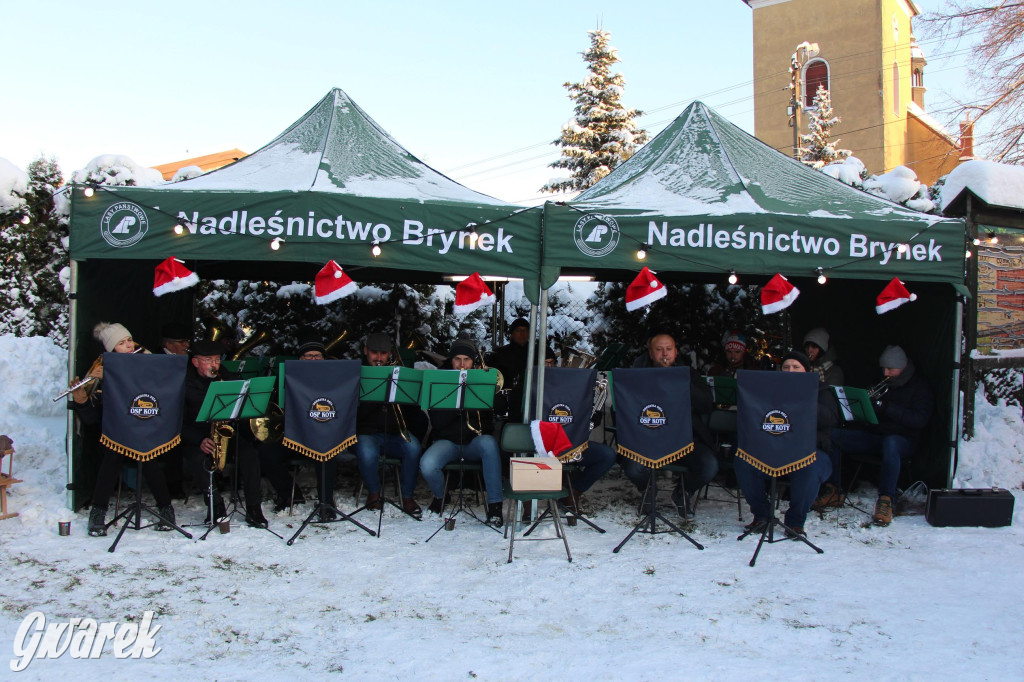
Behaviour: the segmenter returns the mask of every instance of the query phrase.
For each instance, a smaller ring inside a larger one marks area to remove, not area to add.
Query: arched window
[[[827,62],[820,59],[816,59],[809,62],[804,71],[804,100],[803,104],[805,108],[813,107],[813,101],[819,85],[828,90],[830,89],[829,76],[829,68]]]
[[[892,70],[893,84],[893,112],[896,116],[900,116],[900,76],[898,63],[894,62]]]
[[[912,75],[912,87],[923,87],[923,71],[919,68],[913,70]]]

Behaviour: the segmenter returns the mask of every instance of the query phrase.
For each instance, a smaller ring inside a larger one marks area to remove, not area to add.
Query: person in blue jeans
[[[446,464],[461,459],[471,462],[481,461],[487,502],[487,523],[495,527],[502,526],[502,507],[503,495],[500,452],[497,440],[493,437],[494,425],[493,410],[441,410],[433,409],[428,411],[431,424],[431,443],[420,459],[420,470],[433,495],[433,499],[429,506],[431,512],[440,514],[444,506],[444,474],[442,470]],[[458,339],[452,344],[442,369],[466,370],[477,368],[480,355],[475,344],[468,339]]]
[[[405,412],[419,408],[385,403],[361,402],[357,412],[357,443],[351,448],[357,460],[357,466],[368,492],[365,508],[372,510],[382,509],[383,501],[379,471],[380,454],[400,460],[400,484],[402,499],[402,510],[415,518],[420,518],[422,510],[413,497],[422,449],[418,437],[410,431]],[[363,364],[371,366],[390,366],[395,353],[390,337],[383,333],[372,333],[365,338],[363,352]]]
[[[872,521],[878,526],[888,526],[892,520],[896,488],[902,463],[913,455],[934,408],[934,396],[928,383],[916,371],[914,364],[900,346],[892,345],[885,348],[879,360],[884,379],[880,394],[875,397],[874,408],[878,421],[877,425],[866,425],[855,428],[834,429],[831,436],[837,451],[833,456],[833,474],[814,507],[841,506],[844,498],[840,485],[840,469],[838,457],[843,453],[878,456],[881,460],[881,471],[878,486],[878,496]]]
[[[829,454],[830,444],[830,429],[838,423],[838,411],[836,399],[827,385],[820,385],[818,390],[817,445],[815,461],[808,465],[786,475],[790,485],[790,502],[784,518],[785,525],[795,534],[806,535],[804,528],[807,514],[816,498],[821,485],[829,476],[833,468]],[[755,519],[744,527],[748,532],[760,532],[773,514],[767,490],[771,477],[760,471],[744,460],[736,458],[734,462],[734,471],[737,481]],[[791,351],[782,357],[781,372],[810,372],[811,362],[803,352]]]

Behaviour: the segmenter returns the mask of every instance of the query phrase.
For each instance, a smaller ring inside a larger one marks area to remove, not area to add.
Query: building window
[[[823,60],[817,59],[809,62],[804,71],[804,100],[803,104],[805,108],[813,107],[813,102],[819,85],[828,90],[830,89],[828,64]]]
[[[923,80],[923,71],[919,68],[913,70],[912,75],[912,87],[924,87]]]
[[[900,114],[900,76],[898,63],[894,62],[892,70],[893,80],[893,113],[898,117]]]

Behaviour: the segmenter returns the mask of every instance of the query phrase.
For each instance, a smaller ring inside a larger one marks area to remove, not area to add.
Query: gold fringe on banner
[[[329,460],[344,450],[357,442],[357,436],[353,435],[332,449],[324,453],[313,450],[289,438],[284,438],[282,442],[286,446],[312,459],[322,462]]]
[[[100,444],[107,447],[113,451],[126,456],[136,461],[147,462],[168,451],[180,443],[180,434],[175,436],[172,440],[149,451],[143,452],[130,448],[114,441],[104,434],[101,437]]]
[[[754,456],[739,447],[736,453],[736,457],[745,461],[755,468],[770,476],[775,477],[781,476],[796,471],[809,465],[816,461],[816,451],[811,453],[807,457],[782,467],[772,467],[759,460]]]
[[[563,463],[576,461],[581,458],[583,451],[587,449],[589,445],[589,441],[586,441],[581,445],[571,449],[558,456],[557,459]]]
[[[678,460],[690,453],[695,448],[692,442],[681,449],[667,455],[657,460],[653,460],[625,447],[620,444],[617,446],[618,452],[629,459],[636,461],[650,468],[659,468]]]

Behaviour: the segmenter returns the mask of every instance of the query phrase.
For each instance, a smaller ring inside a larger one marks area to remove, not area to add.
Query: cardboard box
[[[512,490],[517,491],[557,491],[562,489],[562,463],[555,457],[527,457],[525,458],[511,458],[510,463],[510,478]]]

